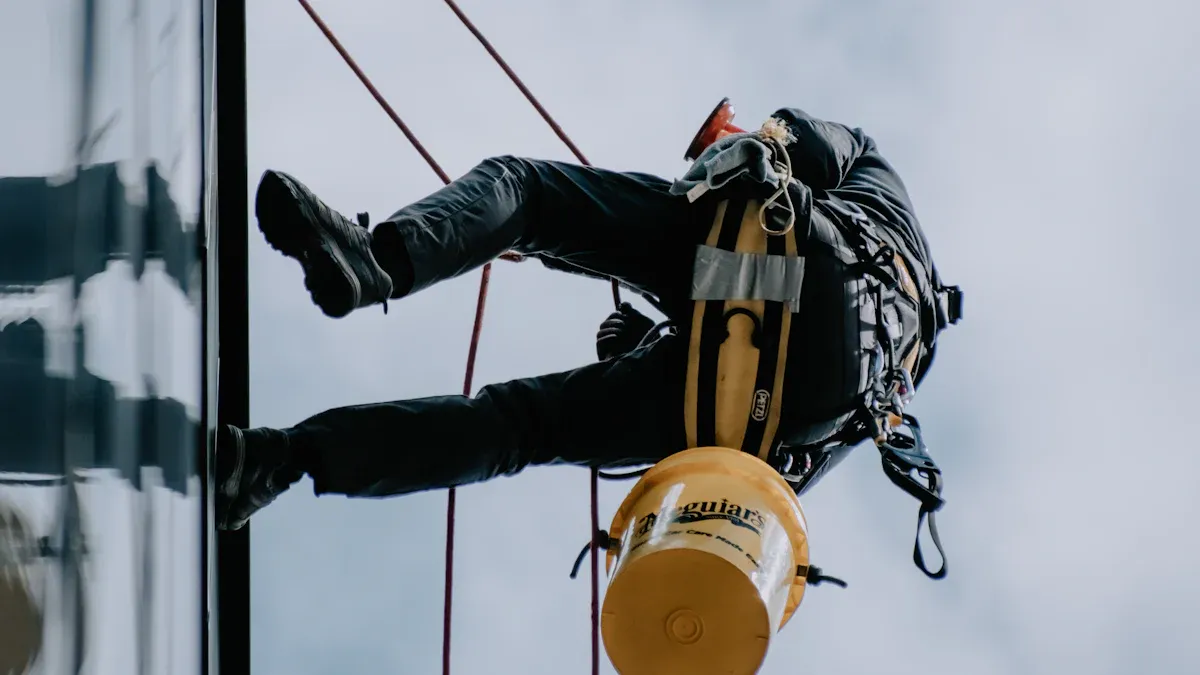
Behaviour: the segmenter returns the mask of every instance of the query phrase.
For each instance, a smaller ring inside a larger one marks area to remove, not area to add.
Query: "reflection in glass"
[[[191,0],[46,0],[0,4],[0,61],[5,62],[5,101],[22,101],[0,112],[0,313],[0,627],[0,673],[74,674],[199,673],[201,643],[200,483],[196,473],[200,394],[200,273],[196,256],[201,197],[201,3]]]

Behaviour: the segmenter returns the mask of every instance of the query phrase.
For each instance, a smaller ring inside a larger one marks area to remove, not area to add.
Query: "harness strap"
[[[936,525],[935,513],[922,506],[918,513],[917,533],[914,543],[913,560],[915,565],[930,578],[937,580],[945,577],[947,573],[946,564],[946,558]],[[926,565],[920,546],[920,530],[923,520],[926,515],[928,516],[928,526],[931,538],[942,560],[941,567],[935,572],[931,572]]]
[[[826,204],[847,218],[848,222],[838,218],[830,218],[843,234],[849,246],[825,247],[850,267],[853,273],[862,275],[869,285],[863,319],[874,323],[876,329],[863,335],[862,349],[875,353],[870,366],[870,381],[862,402],[854,405],[860,409],[859,422],[849,425],[860,431],[848,430],[846,441],[856,443],[862,432],[876,440],[885,472],[891,481],[920,502],[913,560],[917,567],[931,579],[942,579],[947,573],[946,557],[937,528],[935,512],[942,507],[942,475],[923,442],[917,420],[903,411],[915,387],[912,376],[921,360],[922,340],[914,340],[905,351],[898,353],[896,348],[901,329],[893,302],[896,294],[903,294],[921,306],[920,292],[900,251],[856,205],[839,199],[829,199]],[[958,321],[962,314],[962,293],[956,286],[942,286],[934,271],[936,331]],[[815,458],[805,455],[812,463],[802,474],[790,479],[798,491],[805,488],[813,477],[824,471],[832,456],[828,450],[818,450]],[[931,538],[942,560],[941,568],[933,572],[927,566],[921,549],[920,534],[927,517]],[[913,477],[914,472],[925,478],[928,484],[923,484]],[[911,429],[911,437],[898,431],[903,427]],[[874,334],[874,346],[864,341]]]
[[[935,291],[937,318],[940,329],[959,322],[963,315],[963,295],[961,289],[957,286],[942,286]]]
[[[774,465],[778,458],[776,436],[779,427],[783,385],[791,326],[803,283],[804,259],[798,255],[795,229],[773,230],[764,226],[762,202],[733,196],[717,203],[709,234],[697,252],[692,284],[693,311],[685,394],[685,428],[689,447],[716,445],[740,449]],[[921,338],[903,347],[903,329],[894,300],[902,294],[921,307],[920,291],[900,250],[856,205],[831,199],[832,209],[849,218],[829,218],[844,236],[847,246],[805,240],[806,251],[813,246],[847,264],[852,275],[861,276],[867,285],[860,308],[862,319],[875,327],[862,335],[864,351],[870,353],[868,388],[848,410],[859,409],[854,435],[875,438],[888,479],[920,501],[913,561],[932,580],[946,576],[946,558],[936,526],[935,512],[943,506],[941,472],[925,449],[917,420],[903,411],[914,391],[912,376],[922,355]],[[935,281],[938,329],[961,318],[961,291]],[[920,531],[928,516],[930,535],[943,561],[938,571],[929,570],[921,550]],[[830,461],[826,451],[798,479],[801,488]],[[913,477],[914,472],[928,480],[926,485]]]
[[[917,567],[931,579],[941,579],[947,575],[947,560],[936,525],[935,513],[943,506],[941,473],[928,453],[920,431],[919,423],[913,416],[905,414],[903,420],[911,435],[906,435],[893,429],[885,438],[877,440],[884,472],[892,482],[920,502],[916,538],[914,544],[913,560]],[[920,545],[920,529],[928,516],[930,535],[942,561],[941,567],[936,571],[932,571],[926,566]],[[927,479],[927,484],[923,484],[913,477],[914,472]]]
[[[784,302],[765,301],[763,312],[762,346],[760,350],[752,403],[747,421],[742,449],[765,460],[775,445],[774,436],[778,428],[782,398],[782,388],[792,316],[792,311],[785,311]],[[767,255],[783,257],[789,254],[795,259],[796,251],[794,229],[789,228],[785,234],[767,236]],[[797,284],[795,291],[798,300],[801,284]]]
[[[780,418],[783,383],[791,324],[803,281],[804,268],[793,227],[780,234],[771,234],[762,226],[760,202],[743,198],[731,198],[718,203],[709,236],[698,251],[693,278],[693,318],[685,395],[685,425],[689,447],[713,445],[737,448],[766,460],[774,446]]]

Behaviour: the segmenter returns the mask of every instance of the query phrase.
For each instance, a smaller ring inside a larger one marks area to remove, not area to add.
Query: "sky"
[[[1191,192],[1200,98],[1192,66],[1200,57],[1188,35],[1200,12],[1188,3],[962,2],[525,2],[504,4],[465,0],[461,5],[594,164],[675,177],[683,172],[682,150],[715,101],[730,95],[747,126],[785,105],[865,129],[897,167],[910,189],[944,279],[965,289],[966,320],[943,334],[937,363],[914,404],[948,485],[939,527],[951,560],[948,579],[930,582],[909,561],[916,505],[882,476],[875,451],[864,446],[804,500],[815,563],[849,580],[850,588],[812,587],[796,617],[774,641],[762,673],[1188,673],[1200,666],[1194,634],[1200,587],[1192,575],[1200,550],[1186,535],[1200,508],[1190,482],[1200,463],[1184,433],[1182,401],[1195,369],[1187,350],[1198,284],[1183,273],[1198,236],[1180,202]],[[254,665],[262,674],[343,671],[435,672],[440,659],[444,492],[376,502],[313,496],[306,481],[254,521]],[[456,673],[587,672],[589,643],[587,581],[566,578],[572,557],[587,537],[587,475],[583,469],[538,469],[459,491],[453,658]],[[478,275],[469,275],[399,302],[332,322],[310,304],[297,267],[252,236],[252,421],[283,426],[330,406],[459,391]],[[257,2],[249,18],[250,173],[253,181],[267,167],[290,171],[343,212],[369,211],[376,221],[440,186],[438,181],[294,2]],[[313,4],[451,177],[496,153],[570,160],[569,153],[444,4],[366,2]],[[609,310],[606,285],[556,274],[532,263],[495,266],[476,378],[478,384],[578,366],[593,358],[593,334]],[[607,521],[629,485],[605,484],[599,511]]]
[[[1200,150],[1200,88],[1193,73],[1200,51],[1191,38],[1200,8],[1186,2],[879,2],[596,2],[459,2],[594,164],[676,177],[686,169],[681,152],[717,100],[730,95],[746,127],[786,105],[865,129],[906,180],[944,280],[964,288],[966,318],[942,335],[936,364],[913,404],[947,484],[939,525],[950,560],[949,577],[930,582],[909,561],[917,505],[884,478],[874,449],[864,445],[804,499],[814,562],[851,586],[810,588],[797,614],[772,643],[762,674],[1197,673],[1200,547],[1189,536],[1200,509],[1192,479],[1200,467],[1182,402],[1197,372],[1189,351],[1200,285],[1186,273],[1199,240],[1186,200],[1195,190],[1193,158]],[[255,675],[343,672],[439,672],[446,493],[383,500],[315,499],[306,479],[253,520],[252,658]],[[251,422],[285,427],[327,407],[460,391],[479,275],[475,272],[392,304],[331,321],[309,302],[298,265],[271,250],[251,228]],[[566,575],[590,528],[585,469],[537,469],[458,491],[453,658],[455,673],[588,672],[589,583]],[[376,222],[441,185],[294,1],[259,0],[249,11],[249,194],[263,169],[288,170],[345,214],[368,211]],[[486,156],[504,154],[568,160],[572,156],[442,2],[318,1],[313,5],[447,172],[458,177]],[[536,261],[494,267],[474,386],[573,367],[593,361],[595,328],[611,309],[608,285],[544,270]],[[6,109],[0,164],[5,175],[35,175],[60,166],[12,159],[65,124],[61,117]],[[0,60],[12,63],[27,47],[53,61],[45,36],[0,19]],[[605,483],[601,490],[600,517],[606,523],[631,485]],[[20,92],[60,111],[60,99],[26,76]]]

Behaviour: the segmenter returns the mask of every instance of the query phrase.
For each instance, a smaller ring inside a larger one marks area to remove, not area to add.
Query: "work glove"
[[[621,304],[619,308],[600,324],[596,341],[597,356],[601,362],[632,352],[654,327],[654,321],[639,312],[626,302]]]

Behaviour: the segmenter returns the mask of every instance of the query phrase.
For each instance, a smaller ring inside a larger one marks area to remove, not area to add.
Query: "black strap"
[[[947,573],[947,566],[945,553],[937,529],[934,509],[929,511],[923,504],[918,513],[917,533],[914,543],[913,560],[915,565],[929,578],[937,580],[945,577]],[[927,516],[930,535],[942,561],[941,567],[936,572],[931,572],[926,566],[920,545],[920,529]]]
[[[843,580],[839,578],[824,574],[821,568],[814,566],[807,566],[801,565],[797,567],[797,576],[801,576],[805,578],[806,584],[815,586],[824,583],[831,583],[842,588],[847,588],[848,584]]]
[[[936,527],[935,512],[943,506],[941,472],[928,453],[920,431],[919,423],[913,416],[905,414],[903,418],[905,425],[910,430],[911,436],[893,430],[886,439],[878,444],[885,473],[893,483],[918,500],[920,504],[913,558],[915,565],[931,579],[941,579],[947,575],[947,559]],[[931,572],[925,564],[920,545],[920,529],[928,516],[930,534],[943,563],[937,571]],[[926,478],[929,484],[922,484],[912,476],[913,471]]]
[[[593,541],[585,545],[578,555],[573,565],[569,578],[574,579],[577,577],[580,568],[584,559],[594,546],[599,551],[607,551],[612,547],[613,541],[606,530],[597,530],[593,535]]]
[[[963,295],[961,289],[957,286],[943,286],[936,291],[936,307],[939,329],[959,322],[963,316]]]
[[[624,480],[641,477],[648,472],[651,467],[648,467],[640,469],[632,470],[627,472],[617,473],[602,471],[598,471],[598,477],[607,480]]]
[[[780,342],[785,308],[783,302],[765,301],[764,306],[758,363],[755,385],[755,397],[760,392],[766,392],[766,404],[760,416],[756,416],[757,406],[752,404],[747,420],[747,425],[743,437],[742,450],[755,456],[759,454],[765,434],[771,406],[779,403],[770,399],[774,394],[777,366],[781,347]],[[768,235],[767,240],[767,251],[769,255],[783,256],[787,253],[785,237]]]
[[[696,441],[699,446],[716,446],[716,398],[719,354],[721,345],[728,334],[723,300],[704,301],[704,312],[700,330],[697,382],[696,417]],[[748,202],[744,199],[732,199],[727,202],[716,244],[719,249],[732,252],[736,250],[737,239]]]
[[[917,419],[905,414],[903,418],[912,433],[912,438],[893,433],[879,445],[884,470],[889,479],[919,501],[920,505],[913,559],[918,568],[933,580],[946,577],[947,563],[945,553],[937,531],[935,514],[944,504],[941,494],[941,472],[929,455],[922,439]],[[851,272],[874,277],[879,283],[876,299],[877,321],[884,334],[880,340],[889,346],[888,359],[892,368],[896,366],[893,344],[885,329],[882,314],[884,288],[894,291],[899,285],[898,279],[887,270],[894,254],[891,240],[883,235],[887,228],[877,233],[871,221],[858,205],[829,195],[825,203],[850,221],[853,226],[836,217],[829,218],[855,252],[857,260],[852,263],[845,260],[840,250],[832,249],[836,256],[849,264]],[[936,269],[930,266],[930,274],[935,288],[933,301],[938,330],[962,319],[962,291],[956,286],[943,286]],[[932,573],[926,565],[920,546],[920,529],[928,515],[930,535],[942,559],[942,566]],[[876,424],[873,410],[860,408],[860,419],[865,429]],[[925,373],[933,353],[930,346],[930,352],[917,373],[917,384]],[[911,475],[914,471],[928,479],[928,485],[923,485]],[[872,254],[872,242],[876,248]],[[906,248],[898,242],[900,249]]]

